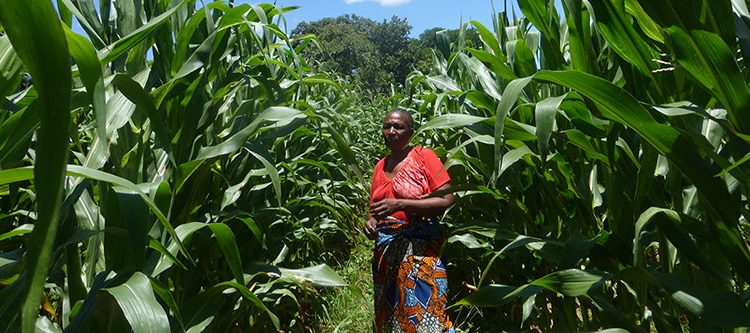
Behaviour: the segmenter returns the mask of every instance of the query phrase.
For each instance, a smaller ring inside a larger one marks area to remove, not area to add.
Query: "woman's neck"
[[[407,145],[400,149],[395,149],[391,151],[391,155],[389,156],[392,160],[399,161],[403,160],[409,153],[413,148],[413,147]]]

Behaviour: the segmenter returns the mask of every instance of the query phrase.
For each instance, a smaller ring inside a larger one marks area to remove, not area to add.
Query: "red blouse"
[[[392,179],[387,178],[384,170],[385,162],[385,156],[376,164],[372,180],[370,205],[381,200],[389,198],[404,199],[418,199],[425,195],[433,192],[450,181],[450,177],[442,163],[435,153],[431,149],[418,146],[412,149],[405,159],[404,163]],[[390,216],[408,223],[410,217],[403,211],[397,211]]]

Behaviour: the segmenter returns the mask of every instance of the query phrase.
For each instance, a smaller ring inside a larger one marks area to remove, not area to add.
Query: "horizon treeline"
[[[389,92],[392,84],[403,85],[407,77],[412,71],[429,72],[433,62],[433,49],[438,45],[437,32],[443,32],[451,40],[458,40],[459,34],[464,34],[463,38],[469,46],[481,47],[482,43],[478,33],[473,27],[465,29],[448,29],[438,26],[424,30],[417,38],[410,37],[412,27],[406,18],[392,16],[390,20],[377,21],[354,14],[347,14],[336,17],[328,17],[313,21],[302,21],[290,34],[291,38],[313,35],[317,37],[316,47],[308,47],[302,52],[307,58],[310,65],[324,71],[333,71],[351,78],[363,84],[373,94]]]

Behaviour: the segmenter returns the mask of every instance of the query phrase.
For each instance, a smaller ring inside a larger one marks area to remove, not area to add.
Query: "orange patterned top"
[[[384,170],[386,157],[382,158],[375,166],[372,182],[370,204],[387,198],[404,199],[418,199],[433,192],[450,181],[450,177],[442,163],[435,153],[430,149],[419,146],[415,146],[409,153],[405,159],[404,163],[392,180],[387,177]],[[403,211],[398,211],[390,215],[396,219],[409,223],[409,216]]]

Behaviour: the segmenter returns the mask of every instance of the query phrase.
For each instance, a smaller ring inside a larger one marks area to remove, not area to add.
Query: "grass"
[[[318,331],[323,332],[369,332],[373,331],[374,312],[372,278],[371,274],[372,242],[362,238],[353,249],[347,261],[335,267],[336,272],[348,283],[350,287],[334,289],[322,292],[323,299],[325,306],[325,311],[319,315],[318,320],[319,324]]]

